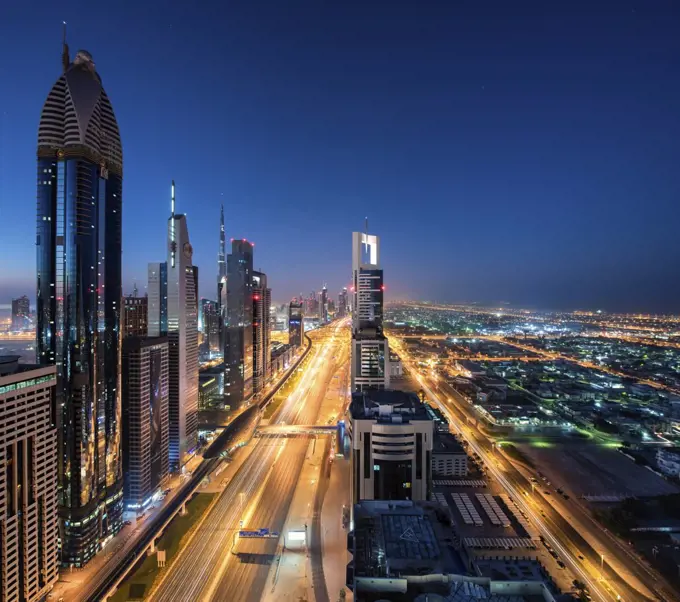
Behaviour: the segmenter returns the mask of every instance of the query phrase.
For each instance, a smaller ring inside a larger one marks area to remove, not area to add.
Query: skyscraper
[[[30,303],[28,297],[24,295],[16,299],[12,299],[11,310],[11,328],[16,331],[24,329],[28,324],[30,313]]]
[[[0,600],[10,602],[36,602],[44,599],[58,579],[58,511],[57,478],[58,474],[56,412],[53,395],[57,382],[56,366],[29,366],[18,364],[18,356],[0,356],[0,484]]]
[[[90,52],[80,50],[71,63],[64,43],[63,72],[50,91],[42,111],[38,133],[37,160],[37,346],[37,362],[57,365],[56,405],[58,411],[60,495],[62,538],[62,564],[82,566],[96,553],[100,539],[118,531],[122,524],[123,492],[121,444],[121,399],[120,394],[121,246],[123,157],[118,125]]]
[[[348,311],[348,292],[346,286],[340,293],[338,299],[338,317],[343,317],[347,315]]]
[[[167,262],[148,263],[148,335],[154,337],[163,336],[167,334],[168,330],[168,310],[167,303],[168,299],[167,295],[168,279]]]
[[[253,390],[255,394],[259,393],[263,388],[269,372],[270,352],[270,321],[269,317],[271,302],[271,290],[267,286],[267,277],[263,272],[253,271],[253,291],[252,295],[253,301]]]
[[[175,186],[173,180],[171,190],[171,215],[168,221],[167,298],[169,357],[169,424],[170,440],[169,449],[171,470],[178,470],[187,458],[187,454],[196,447],[198,431],[198,356],[197,301],[195,291],[195,274],[192,264],[193,251],[189,238],[186,215],[175,213]]]
[[[227,323],[225,331],[225,348],[224,352],[225,372],[225,392],[229,397],[229,403],[233,409],[251,397],[253,392],[253,307],[252,298],[253,276],[253,244],[245,240],[232,240],[232,251],[227,260]]]
[[[289,344],[298,347],[302,345],[304,330],[303,323],[302,302],[291,301],[289,308],[289,318],[288,322],[289,326]]]
[[[142,297],[129,296],[123,298],[123,338],[134,336],[147,336],[148,332],[148,296]]]
[[[168,474],[169,468],[169,425],[168,406],[169,384],[169,350],[167,337],[128,337],[123,342],[122,363],[123,416],[124,468],[124,496],[126,509],[139,512],[150,504],[154,493]]]
[[[379,237],[367,233],[353,232],[353,309],[351,378],[353,391],[360,391],[366,388],[389,388],[389,347],[387,338],[383,335],[383,271],[380,267],[379,254]]]
[[[220,340],[220,325],[219,306],[217,302],[207,299],[201,299],[203,322],[203,341],[210,354],[215,354],[219,352]]]
[[[227,275],[226,246],[224,220],[224,208],[222,203],[220,215],[220,228],[218,254],[217,296],[218,311],[219,317],[219,352],[223,354],[225,343],[225,337],[227,317]]]
[[[320,293],[319,318],[321,324],[326,324],[328,321],[328,301],[327,288],[325,283]]]

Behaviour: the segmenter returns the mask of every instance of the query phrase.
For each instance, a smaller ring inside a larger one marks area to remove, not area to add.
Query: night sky
[[[118,120],[124,148],[124,291],[129,292],[135,279],[143,290],[147,262],[163,260],[171,178],[176,179],[178,211],[186,213],[200,275],[200,296],[214,297],[220,201],[225,203],[226,236],[255,240],[255,267],[267,272],[277,302],[320,287],[325,280],[333,296],[351,279],[351,230],[361,230],[368,215],[370,230],[381,236],[388,297],[460,302],[508,303],[534,307],[680,312],[680,4],[675,1],[519,1],[277,0],[130,2],[36,2],[3,0],[0,13],[0,304],[19,294],[35,295],[36,138],[41,107],[60,70],[61,21],[67,20],[71,58],[80,47],[91,51]]]

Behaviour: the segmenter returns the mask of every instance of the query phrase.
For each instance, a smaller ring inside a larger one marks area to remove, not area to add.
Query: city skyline
[[[7,252],[2,263],[2,303],[26,293],[33,299],[33,196],[29,141],[36,134],[38,102],[59,63],[60,21],[66,19],[71,47],[89,49],[105,73],[125,141],[127,209],[123,213],[123,289],[144,283],[147,260],[163,242],[167,182],[174,177],[196,234],[196,264],[202,267],[200,290],[212,299],[220,203],[225,205],[226,237],[254,239],[278,301],[287,301],[311,282],[327,282],[334,297],[351,278],[342,260],[347,231],[356,230],[367,213],[374,231],[386,239],[385,258],[393,267],[389,284],[391,297],[553,308],[601,308],[614,311],[678,312],[677,286],[664,277],[680,257],[671,244],[674,204],[680,184],[672,164],[678,153],[678,121],[672,109],[680,98],[679,85],[663,74],[680,53],[672,34],[678,15],[667,6],[581,10],[582,20],[560,8],[538,10],[532,2],[519,15],[494,4],[499,22],[512,18],[513,28],[500,27],[486,16],[489,7],[415,7],[397,2],[388,9],[371,4],[360,14],[357,2],[308,12],[295,3],[282,14],[273,3],[263,15],[246,7],[209,8],[200,16],[173,2],[146,32],[151,14],[124,6],[115,20],[90,27],[100,10],[84,15],[68,2],[35,15],[23,6],[9,9],[0,43],[0,68],[10,70],[11,49],[21,43],[23,60],[33,66],[16,74],[22,94],[6,99],[2,108],[0,209],[16,226],[6,233]],[[401,240],[417,220],[434,259],[424,271]],[[130,41],[120,48],[107,33],[120,27],[120,18],[130,30]],[[191,150],[206,146],[210,154],[198,163]],[[183,158],[164,156],[163,148],[181,148]],[[214,36],[211,22],[222,23],[227,35]],[[305,275],[292,273],[288,267],[305,263]],[[257,220],[257,206],[272,219]],[[424,25],[417,31],[410,26],[415,17]]]

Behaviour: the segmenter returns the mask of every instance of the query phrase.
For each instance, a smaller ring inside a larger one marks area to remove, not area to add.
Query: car
[[[547,490],[545,490],[544,493],[546,495],[551,495],[549,491]]]
[[[569,500],[570,498],[570,496],[566,494],[563,494],[563,498],[566,500]]]
[[[585,558],[581,555],[578,555],[578,558],[583,561],[584,559]]]
[[[565,563],[563,561],[559,560],[557,560],[557,564],[561,569],[565,569],[566,567]]]
[[[557,493],[562,494],[564,494],[564,492],[561,488],[557,488]]]
[[[131,521],[127,520],[123,522],[124,526],[130,526],[132,524]]]

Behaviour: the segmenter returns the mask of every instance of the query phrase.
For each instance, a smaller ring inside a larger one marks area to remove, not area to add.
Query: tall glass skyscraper
[[[59,436],[59,494],[62,565],[82,566],[96,553],[100,541],[122,527],[123,493],[121,446],[120,326],[121,312],[121,242],[123,154],[117,122],[91,55],[80,50],[71,63],[65,45],[63,59],[63,72],[51,89],[43,108],[38,131],[37,166],[37,363],[57,365],[56,407]]]

